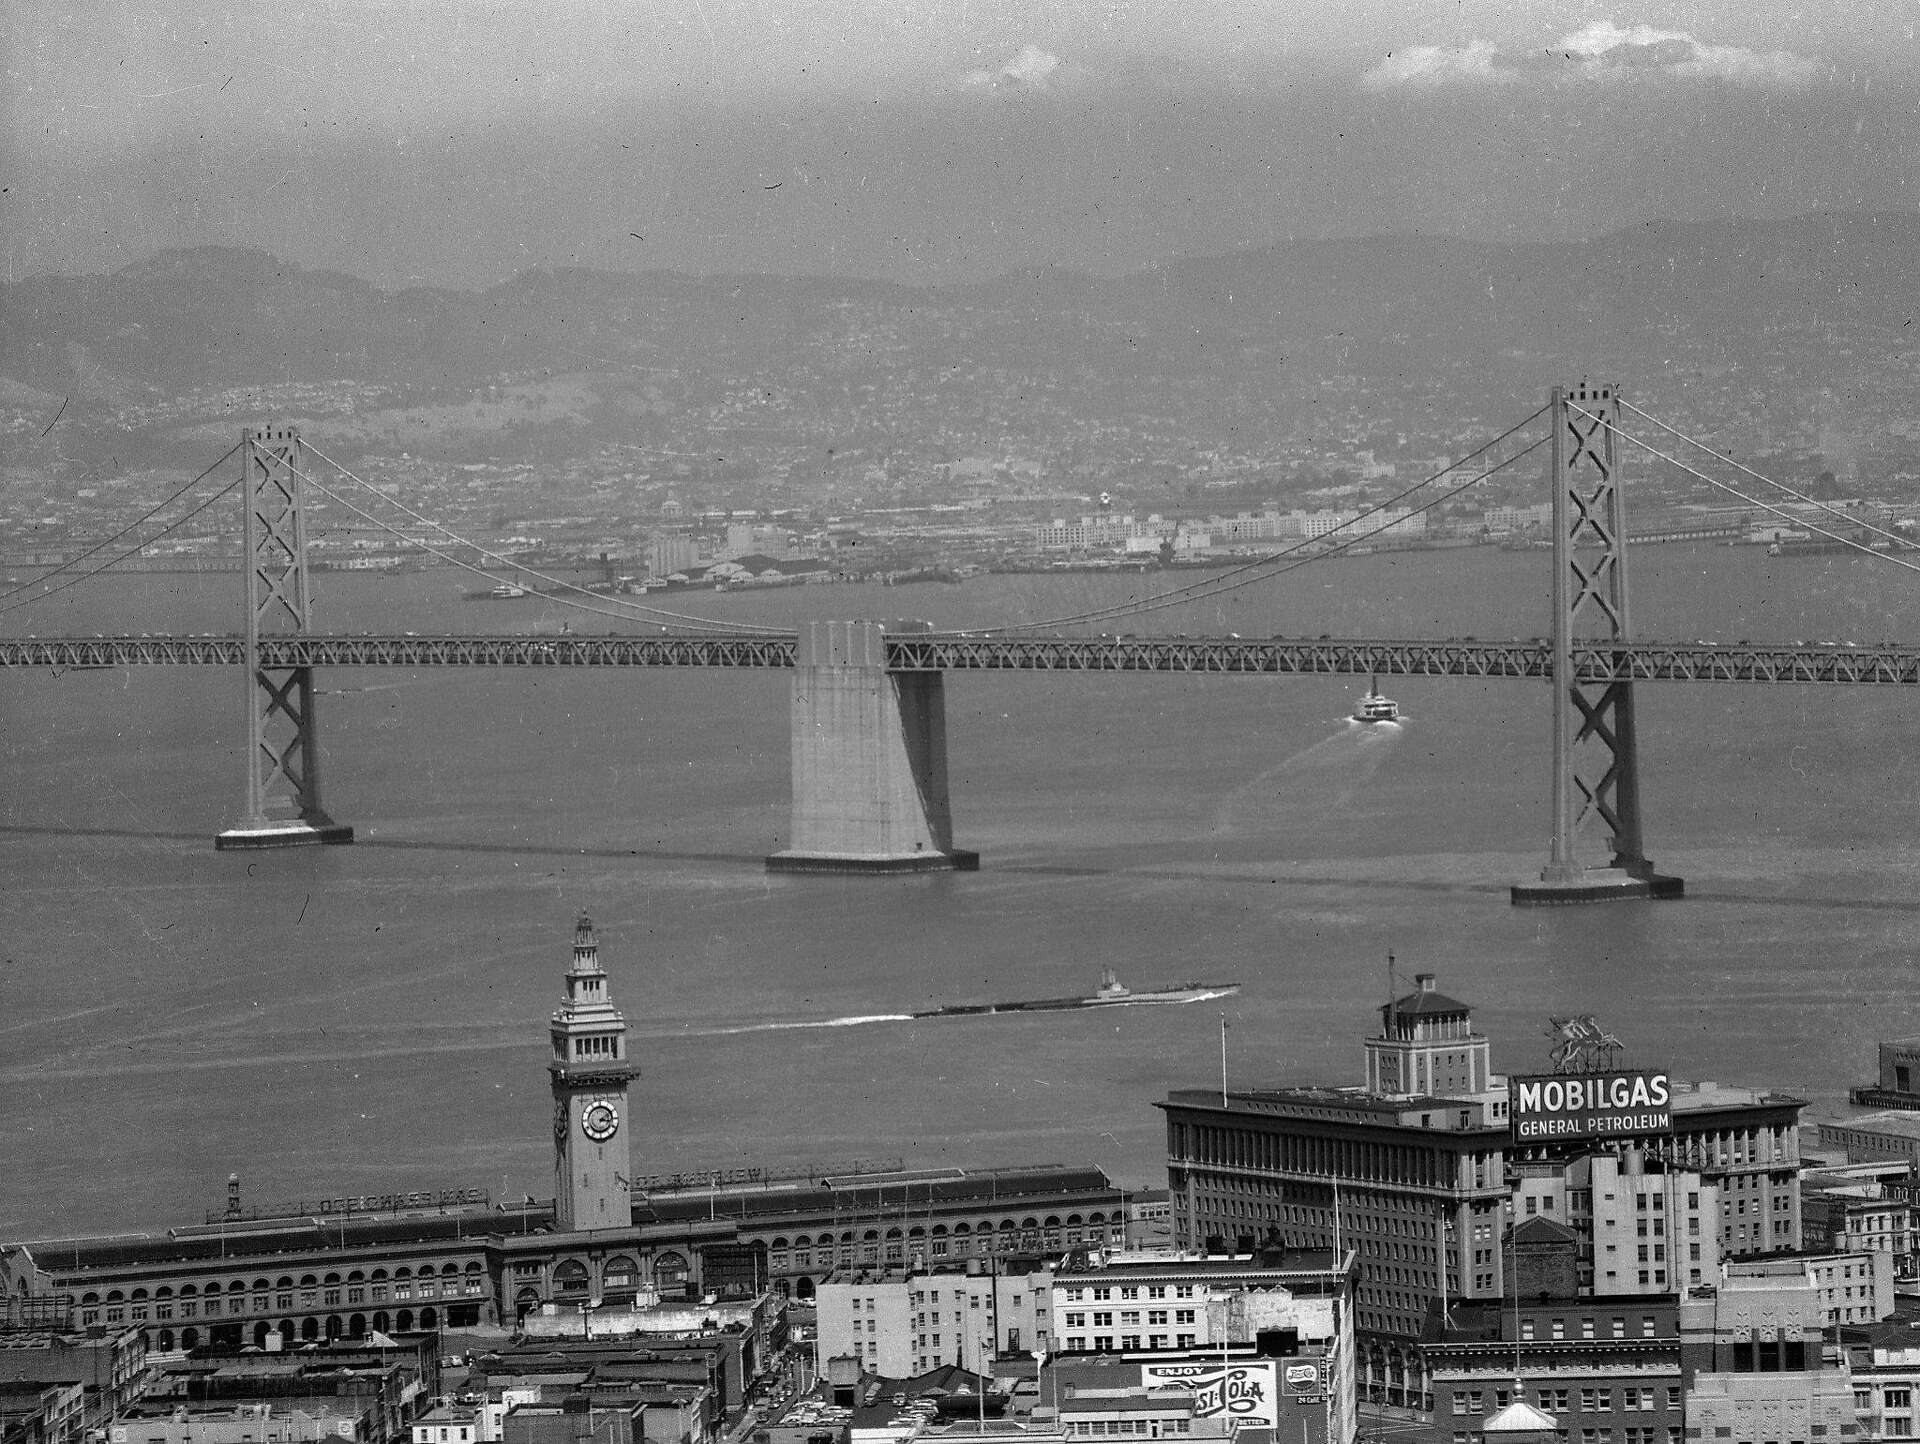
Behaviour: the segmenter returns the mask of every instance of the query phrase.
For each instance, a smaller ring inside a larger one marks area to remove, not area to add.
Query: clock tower
[[[625,1017],[612,1006],[590,919],[583,915],[577,922],[563,1005],[552,1015],[550,1073],[554,1107],[556,1228],[567,1231],[630,1226],[631,1220],[629,1147],[626,1115],[628,1084],[637,1071],[628,1059]]]

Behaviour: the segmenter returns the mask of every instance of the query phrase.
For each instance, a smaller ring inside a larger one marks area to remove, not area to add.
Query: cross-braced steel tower
[[[334,822],[320,805],[317,719],[311,666],[261,666],[259,641],[263,635],[307,633],[311,622],[302,497],[304,449],[296,429],[284,426],[242,431],[241,449],[247,608],[245,651],[248,696],[247,809],[243,820],[216,836],[217,848],[253,848],[352,841],[352,828]]]
[[[1553,828],[1550,859],[1538,882],[1514,885],[1511,899],[1517,904],[1558,904],[1625,898],[1673,898],[1683,892],[1682,879],[1656,874],[1643,847],[1633,686],[1629,678],[1583,683],[1575,673],[1573,647],[1627,642],[1630,636],[1623,495],[1616,448],[1617,388],[1582,385],[1552,390],[1550,401],[1553,550]],[[1608,846],[1605,861],[1591,860],[1596,840]]]

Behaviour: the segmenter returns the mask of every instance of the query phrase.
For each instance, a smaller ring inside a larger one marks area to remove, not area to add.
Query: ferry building
[[[1124,1242],[1126,1197],[1099,1169],[1057,1167],[903,1170],[794,1178],[696,1176],[666,1183],[634,1179],[635,1129],[630,1093],[639,1074],[589,919],[576,924],[561,1004],[550,1018],[547,1069],[553,1109],[554,1199],[547,1203],[491,1206],[462,1191],[334,1201],[274,1218],[246,1214],[232,1179],[226,1215],[157,1233],[0,1245],[0,1325],[32,1320],[71,1329],[139,1327],[152,1349],[300,1342],[452,1327],[515,1324],[530,1313],[608,1309],[703,1296],[750,1297],[770,1288],[804,1297],[836,1266],[952,1262]]]

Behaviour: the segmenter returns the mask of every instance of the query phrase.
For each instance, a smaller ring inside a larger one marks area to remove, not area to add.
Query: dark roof
[[[1552,1242],[1578,1242],[1580,1236],[1575,1230],[1543,1216],[1537,1215],[1526,1219],[1513,1227],[1512,1235],[1515,1243]]]
[[[545,1231],[552,1226],[551,1208],[542,1206],[525,1212],[422,1216],[418,1218],[343,1220],[313,1218],[278,1224],[235,1224],[226,1233],[196,1231],[192,1234],[42,1241],[29,1245],[39,1267],[54,1274],[97,1268],[113,1269],[194,1261],[221,1261],[237,1270],[266,1257],[391,1244],[459,1243]]]
[[[933,1203],[992,1209],[1026,1199],[1069,1193],[1121,1192],[1101,1169],[1051,1166],[1026,1169],[991,1170],[954,1177],[889,1181],[859,1175],[842,1183],[812,1184],[791,1188],[741,1187],[654,1196],[634,1208],[635,1221],[668,1221],[710,1217],[746,1221],[822,1212],[841,1215],[921,1210]]]
[[[1391,1008],[1395,1015],[1453,1016],[1471,1014],[1471,1005],[1434,991],[1427,990],[1414,992],[1392,1002]]]

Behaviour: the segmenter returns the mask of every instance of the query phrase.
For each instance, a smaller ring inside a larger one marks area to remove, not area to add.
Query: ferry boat
[[[498,600],[518,599],[523,598],[527,595],[526,589],[517,585],[507,583],[503,583],[493,587],[487,594],[489,599]]]
[[[914,1013],[915,1018],[963,1016],[1012,1012],[1061,1011],[1113,1006],[1181,1004],[1208,1000],[1233,994],[1243,986],[1238,982],[1207,983],[1191,981],[1156,985],[1145,989],[1134,990],[1118,980],[1111,968],[1103,968],[1100,986],[1090,996],[950,1005]]]
[[[1352,720],[1363,723],[1396,722],[1400,717],[1398,703],[1378,692],[1377,676],[1370,679],[1369,690],[1360,700],[1352,714]]]

